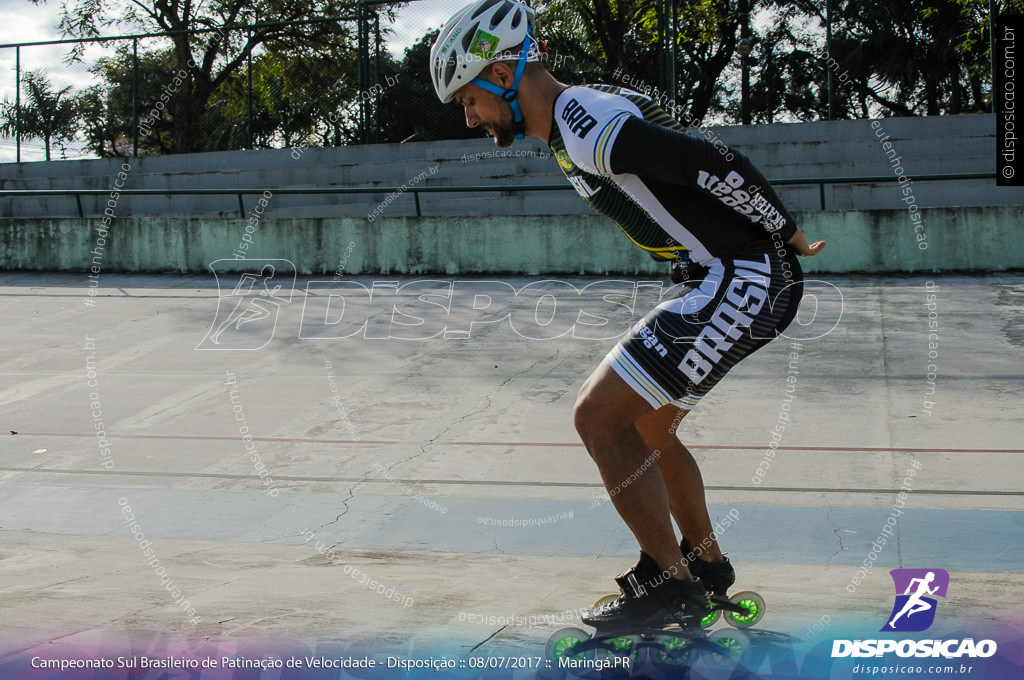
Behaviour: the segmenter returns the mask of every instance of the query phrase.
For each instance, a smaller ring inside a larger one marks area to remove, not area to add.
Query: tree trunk
[[[595,26],[602,48],[607,56],[607,72],[605,76],[608,81],[618,85],[613,76],[615,72],[630,74],[631,70],[624,52],[624,44],[629,18],[622,16],[632,10],[632,4],[621,2],[617,5],[621,16],[616,16],[612,9],[608,0],[594,0],[595,16]]]
[[[723,38],[719,44],[719,48],[706,63],[702,72],[701,77],[692,94],[691,101],[690,114],[694,119],[703,120],[707,114],[713,99],[718,80],[735,53],[735,38],[738,22],[730,21],[721,26],[721,34]]]
[[[200,124],[213,90],[210,81],[210,74],[204,71],[205,61],[199,56],[196,68],[190,67],[189,63],[193,58],[187,35],[175,36],[175,54],[179,72],[183,70],[188,73],[188,78],[175,95],[173,106],[174,117],[173,124],[173,153],[193,153],[208,150]]]
[[[926,73],[925,78],[926,111],[926,115],[931,116],[940,115],[940,111],[938,99],[938,86],[933,77]]]

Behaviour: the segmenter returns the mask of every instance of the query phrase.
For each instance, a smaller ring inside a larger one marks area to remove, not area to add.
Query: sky
[[[0,44],[54,39],[60,37],[55,27],[59,19],[59,6],[51,4],[46,6],[37,7],[24,0],[0,0]],[[15,91],[15,50],[11,48],[0,49],[0,100],[13,100]],[[0,138],[0,161],[14,160],[15,145],[13,139]],[[23,143],[23,152],[41,156],[41,144],[34,140]],[[26,148],[25,143],[40,150]]]
[[[60,9],[59,3],[53,1],[37,6],[26,0],[0,0],[0,44],[60,39],[59,33],[55,27],[59,21]]]

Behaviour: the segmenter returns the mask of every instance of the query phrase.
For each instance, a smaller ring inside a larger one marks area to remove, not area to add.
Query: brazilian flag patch
[[[556,150],[555,155],[557,160],[564,172],[571,172],[575,167],[566,151],[562,150]]]
[[[469,49],[469,53],[476,55],[486,60],[490,60],[493,56],[498,46],[498,38],[479,28],[474,35]]]

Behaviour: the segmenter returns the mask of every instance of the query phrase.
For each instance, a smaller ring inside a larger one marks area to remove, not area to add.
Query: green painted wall
[[[210,261],[238,256],[292,260],[299,274],[333,274],[341,264],[347,274],[585,274],[664,274],[667,265],[655,262],[634,246],[613,224],[600,216],[451,217],[381,217],[371,223],[362,218],[265,218],[254,226],[241,219],[164,217],[117,218],[105,234],[100,221],[74,218],[0,219],[0,270],[88,271],[95,261],[101,272],[207,272]],[[822,212],[803,212],[796,215],[810,240],[826,239],[830,246],[820,255],[804,262],[806,272],[885,272],[996,271],[1024,268],[1024,243],[1018,227],[1024,219],[1024,205],[923,209],[917,222],[907,210]]]

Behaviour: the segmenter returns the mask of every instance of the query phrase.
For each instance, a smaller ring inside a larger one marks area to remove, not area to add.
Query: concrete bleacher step
[[[423,192],[419,194],[420,210],[423,215],[496,214],[561,215],[586,213],[590,210],[560,178],[554,176],[548,184],[565,184],[566,191],[514,192],[515,183],[507,183],[505,191],[485,192]],[[365,217],[386,199],[385,215],[416,215],[414,192],[407,191],[389,199],[391,186],[382,186],[379,190],[363,194],[273,194],[264,212],[265,216]],[[116,209],[119,216],[173,214],[217,216],[242,219],[235,194],[208,196],[122,196]],[[998,204],[1005,199],[1006,190],[986,179],[949,182],[922,182],[912,185],[916,205],[936,207]],[[895,209],[906,207],[905,198],[896,183],[825,185],[826,210]],[[21,198],[0,203],[0,217],[78,216],[78,203],[70,196],[66,198]],[[778,186],[777,191],[790,210],[820,210],[820,192],[817,184]],[[105,196],[84,196],[81,201],[86,217],[99,217],[105,206]],[[259,206],[260,195],[248,194],[242,197],[246,215]],[[441,182],[422,185],[432,187],[441,186]]]
[[[546,146],[533,139],[506,150],[496,148],[489,138],[452,141],[322,148],[261,150],[134,158],[11,164],[0,166],[0,189],[109,189],[123,162],[132,165],[127,187],[161,190],[194,188],[277,192],[284,188],[327,187],[358,187],[376,190],[365,194],[274,194],[266,216],[366,216],[398,186],[565,184],[565,180]],[[830,177],[892,176],[893,168],[869,121],[835,121],[802,124],[730,126],[713,129],[721,140],[748,155],[769,179]],[[879,123],[891,140],[905,172],[912,175],[992,171],[995,145],[991,115],[886,119]],[[580,214],[590,210],[569,191],[510,194],[506,192],[420,193],[422,214]],[[117,209],[119,215],[183,214],[240,218],[237,195],[204,196],[121,196]],[[988,179],[916,183],[913,191],[919,205],[997,205],[1014,199]],[[827,209],[899,208],[904,205],[894,183],[825,186]],[[0,217],[77,216],[79,207],[72,197],[6,199],[0,202]],[[818,185],[778,186],[779,193],[792,210],[817,210],[820,205]],[[412,192],[391,200],[386,214],[416,214]],[[81,197],[82,206],[88,217],[102,213],[106,197]],[[247,210],[256,206],[260,196],[249,192],[242,201]],[[438,169],[421,180],[417,176],[429,167]]]

